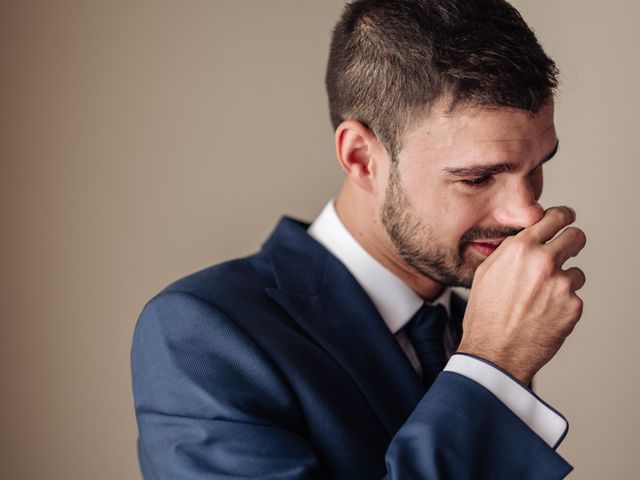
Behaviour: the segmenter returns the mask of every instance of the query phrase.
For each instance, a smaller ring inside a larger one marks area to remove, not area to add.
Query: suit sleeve
[[[304,424],[292,393],[270,361],[250,338],[213,306],[191,295],[182,293],[163,293],[146,305],[137,323],[132,349],[132,380],[139,433],[138,450],[142,473],[145,479],[221,479],[231,478],[316,479],[326,478],[312,448],[303,436]]]
[[[471,379],[483,386],[493,394],[550,446],[556,449],[568,432],[568,422],[564,416],[537,396],[530,385],[525,385],[499,366],[483,358],[465,353],[456,353],[450,359],[444,370],[458,373]]]
[[[409,418],[393,438],[386,455],[387,480],[396,480],[409,478],[432,479],[534,479],[545,480],[562,479],[572,470],[571,466],[528,426],[488,390],[468,377],[455,373],[446,371],[441,373]]]
[[[295,394],[276,366],[259,346],[234,322],[211,304],[188,293],[166,292],[156,297],[146,305],[138,320],[132,346],[132,377],[139,436],[138,446],[141,469],[145,479],[225,479],[229,478],[312,479],[329,479],[328,469],[312,446]],[[561,457],[484,387],[468,378],[453,372],[443,372],[390,443],[385,458],[386,480],[427,479],[555,479],[563,477],[572,469]]]

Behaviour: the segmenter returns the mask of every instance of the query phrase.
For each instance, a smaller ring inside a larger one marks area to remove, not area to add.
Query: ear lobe
[[[348,177],[360,188],[368,192],[372,192],[373,188],[376,171],[376,160],[373,154],[377,140],[373,132],[361,123],[353,120],[348,120],[341,123],[336,130],[335,137],[337,156],[341,167]]]

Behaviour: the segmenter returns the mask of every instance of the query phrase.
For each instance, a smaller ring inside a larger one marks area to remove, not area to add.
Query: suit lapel
[[[267,289],[268,295],[275,301],[350,375],[374,409],[392,436],[406,420],[425,392],[424,386],[368,296],[341,262],[307,234],[305,224],[289,219],[284,219],[264,247],[264,251],[269,256],[278,288]]]

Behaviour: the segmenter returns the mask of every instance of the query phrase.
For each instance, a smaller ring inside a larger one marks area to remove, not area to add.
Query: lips
[[[500,245],[504,239],[501,239],[497,240],[483,240],[472,242],[473,243],[481,244],[486,245],[490,245],[496,247]]]
[[[472,242],[469,242],[469,246],[473,248],[476,251],[485,256],[487,256],[494,252],[502,242],[504,238],[500,239],[494,239],[480,240]]]

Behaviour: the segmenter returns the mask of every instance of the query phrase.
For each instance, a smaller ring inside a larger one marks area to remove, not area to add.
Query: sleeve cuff
[[[457,373],[473,380],[488,390],[494,395],[552,448],[556,449],[566,435],[568,428],[568,422],[562,415],[542,400],[531,390],[496,365],[484,359],[463,353],[455,353],[449,360],[444,370]]]

